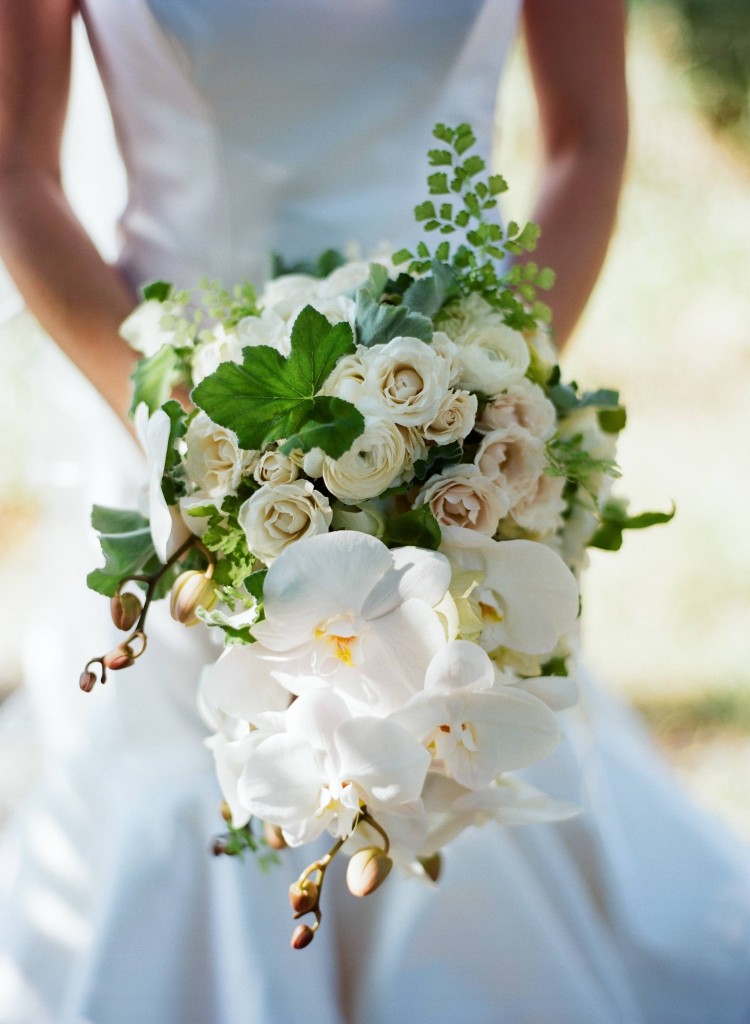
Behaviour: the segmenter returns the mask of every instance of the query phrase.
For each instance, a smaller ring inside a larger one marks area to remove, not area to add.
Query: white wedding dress
[[[172,624],[161,608],[147,658],[89,696],[77,691],[77,675],[86,659],[112,645],[105,600],[85,592],[81,559],[73,554],[35,612],[37,702],[46,767],[36,791],[13,816],[0,843],[0,1024],[419,1024],[748,1024],[750,1020],[750,871],[746,852],[691,806],[652,755],[633,718],[584,679],[581,706],[565,714],[566,738],[557,754],[528,775],[543,789],[584,806],[582,816],[561,825],[473,829],[448,848],[443,879],[435,890],[395,877],[370,900],[356,901],[334,877],[326,888],[324,925],[310,949],[292,953],[286,887],[309,858],[308,851],[288,851],[282,866],[263,875],[255,862],[209,856],[210,838],[221,829],[218,790],[194,699],[199,668],[216,653],[202,634]],[[110,102],[129,184],[120,266],[134,285],[158,277],[190,286],[200,275],[260,279],[269,249],[294,260],[355,239],[367,250],[383,240],[412,242],[411,206],[421,198],[432,123],[470,120],[489,148],[497,77],[519,13],[513,0],[85,0],[84,15]],[[103,503],[132,502],[143,467],[131,442],[103,408],[91,405],[80,418],[92,458],[90,495]]]

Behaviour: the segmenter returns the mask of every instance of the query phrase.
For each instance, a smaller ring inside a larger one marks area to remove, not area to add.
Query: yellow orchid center
[[[481,601],[478,602],[483,622],[494,624],[502,622],[504,617],[497,607],[494,606]]]
[[[344,636],[329,632],[326,628],[318,628],[314,631],[316,640],[324,640],[332,648],[332,652],[336,658],[348,667],[352,667],[354,663],[352,648],[358,638],[356,635]]]

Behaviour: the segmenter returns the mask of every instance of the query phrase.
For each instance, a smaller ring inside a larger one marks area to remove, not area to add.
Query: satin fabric
[[[88,500],[130,505],[144,470],[138,452],[96,398],[84,389],[70,428],[72,446],[87,438],[79,480],[46,528],[69,556],[37,607],[27,660],[46,764],[38,790],[17,812],[0,842],[0,1024],[284,1024],[301,1018],[314,1024],[456,1024],[740,1024],[750,1020],[750,873],[745,850],[691,806],[653,755],[632,716],[583,677],[581,706],[563,714],[566,738],[558,752],[528,775],[545,790],[582,805],[582,816],[566,824],[471,830],[447,850],[444,878],[434,890],[394,876],[373,898],[359,902],[346,893],[338,864],[327,884],[324,927],[303,953],[289,951],[290,916],[284,891],[312,854],[290,850],[279,867],[264,875],[256,863],[209,856],[210,837],[220,829],[218,788],[194,700],[200,666],[217,654],[206,634],[177,626],[157,607],[148,657],[91,696],[75,692],[82,661],[114,643],[105,601],[86,592],[82,576],[97,557],[82,514]],[[262,279],[269,249],[295,260],[356,239],[366,250],[384,239],[400,245],[413,239],[411,206],[423,196],[424,158],[433,121],[471,120],[489,151],[497,78],[518,17],[513,0],[89,0],[82,9],[106,88],[128,180],[128,201],[120,222],[120,267],[134,284],[161,277],[190,287],[200,275]],[[62,393],[51,415],[71,423],[68,395]]]

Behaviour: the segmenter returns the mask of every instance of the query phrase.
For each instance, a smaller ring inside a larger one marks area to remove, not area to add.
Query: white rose
[[[320,282],[318,293],[321,298],[329,298],[353,292],[367,282],[370,272],[370,262],[366,260],[355,260],[346,263],[332,271],[327,277]]]
[[[192,378],[194,384],[198,384],[206,377],[215,372],[220,364],[228,361],[242,363],[242,350],[243,344],[235,332],[226,332],[223,325],[219,324],[211,333],[195,350],[192,357]]]
[[[286,547],[298,540],[327,532],[333,515],[328,499],[316,490],[310,481],[295,481],[277,486],[264,485],[242,505],[238,514],[238,521],[245,534],[249,550],[269,565]]]
[[[494,431],[483,438],[475,457],[475,461],[482,474],[502,488],[511,508],[534,489],[548,462],[544,442],[520,426],[510,426],[504,429]]]
[[[187,451],[185,462],[189,480],[199,491],[211,498],[218,498],[235,492],[243,475],[247,472],[257,453],[245,451],[239,448],[236,436],[233,432],[212,422],[205,413],[199,412],[191,421],[185,436]]]
[[[328,489],[334,496],[345,502],[356,504],[360,501],[378,496],[398,479],[407,461],[407,453],[403,436],[397,425],[385,420],[367,416],[364,431],[354,442],[351,448],[336,461],[325,455],[322,471],[323,478]]]
[[[499,321],[475,326],[471,328],[459,338],[454,338],[458,346],[462,369],[459,383],[461,387],[493,397],[522,379],[529,365],[529,352],[523,335]]]
[[[415,507],[427,504],[441,525],[465,527],[491,536],[496,532],[499,520],[507,514],[509,506],[505,495],[494,483],[483,476],[477,466],[469,464],[462,464],[446,468],[438,475],[428,480],[414,503]]]
[[[453,387],[460,379],[462,367],[458,347],[450,338],[447,334],[441,331],[434,331],[431,343],[432,349],[442,358],[448,363],[448,370],[449,386]]]
[[[253,476],[256,482],[261,485],[269,484],[273,486],[294,482],[299,477],[299,466],[295,459],[277,450],[268,450],[261,455],[253,471]]]
[[[555,407],[539,386],[524,378],[486,404],[475,428],[482,433],[489,433],[495,430],[515,425],[521,426],[534,435],[546,441],[555,433],[557,416]]]
[[[258,301],[261,306],[275,311],[282,319],[287,320],[302,307],[319,295],[320,282],[318,278],[303,274],[288,274],[273,279],[267,283]]]
[[[343,322],[348,323],[354,332],[355,328],[356,316],[356,303],[351,299],[342,295],[328,297],[319,297],[312,299],[306,304],[311,306],[325,317],[331,325]],[[301,308],[296,312],[301,312]]]
[[[362,360],[365,371],[365,383],[360,404],[363,411],[372,415],[380,416],[405,426],[423,426],[434,419],[449,389],[449,365],[431,346],[418,339],[409,337],[396,337],[386,344],[374,346],[363,354]]]
[[[521,528],[539,536],[545,536],[559,530],[563,524],[562,516],[567,504],[562,496],[566,480],[562,477],[554,477],[542,472],[535,488],[525,497],[515,504],[511,511],[510,515]]]
[[[474,427],[478,404],[476,396],[466,391],[461,390],[449,392],[442,403],[434,420],[424,428],[424,437],[441,445],[464,439]]]
[[[290,340],[288,324],[276,311],[270,308],[264,308],[259,316],[249,316],[242,319],[237,325],[236,330],[241,348],[247,347],[268,346],[273,348],[286,357],[290,351]]]
[[[154,355],[165,344],[175,344],[174,332],[163,328],[161,322],[165,312],[163,304],[154,298],[143,302],[135,308],[119,327],[119,335],[134,349],[147,357]]]
[[[365,379],[365,372],[360,354],[356,353],[341,357],[325,381],[321,390],[321,394],[334,397],[338,397],[357,405],[361,401]]]
[[[415,427],[409,427],[397,424],[399,431],[403,437],[406,453],[406,457],[401,478],[401,482],[409,479],[415,462],[425,458],[427,456],[428,448],[423,432],[419,429]]]

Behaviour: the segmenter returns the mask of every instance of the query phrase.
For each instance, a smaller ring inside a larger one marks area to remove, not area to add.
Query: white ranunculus
[[[309,300],[307,304],[326,317],[330,324],[334,325],[343,322],[348,323],[354,332],[355,328],[356,318],[356,305],[354,301],[346,296],[340,295],[333,296],[319,296]]]
[[[540,387],[524,378],[486,404],[477,422],[476,429],[484,434],[511,426],[521,426],[537,437],[547,441],[555,432],[557,415],[553,403],[549,401]]]
[[[204,495],[216,499],[235,493],[242,477],[248,470],[249,461],[258,453],[245,451],[239,447],[236,436],[232,431],[213,423],[205,413],[199,412],[190,422],[185,437],[187,452],[185,459],[187,473],[191,484]]]
[[[263,308],[259,316],[249,316],[242,319],[236,326],[236,331],[240,349],[247,347],[267,346],[273,348],[282,355],[287,356],[290,351],[290,338],[289,325],[273,308]]]
[[[410,546],[392,551],[374,537],[350,531],[340,531],[294,543],[271,565],[264,586],[265,619],[251,628],[261,647],[274,654],[278,671],[286,661],[295,668],[282,683],[293,690],[310,688],[303,676],[320,678],[350,699],[358,700],[378,715],[387,715],[422,688],[429,661],[446,642],[442,626],[434,607],[442,600],[450,580],[450,567],[443,555]]]
[[[274,486],[295,481],[299,476],[300,468],[297,460],[288,455],[283,454],[280,450],[268,450],[260,456],[253,470],[253,476],[256,482],[262,486],[268,484]]]
[[[218,324],[207,338],[202,332],[202,339],[200,343],[195,349],[192,356],[192,380],[196,385],[215,371],[221,363],[228,362],[242,363],[242,343],[237,334],[233,331],[226,332],[222,324]]]
[[[406,452],[406,459],[401,478],[402,482],[410,480],[414,464],[427,456],[428,446],[423,432],[418,428],[399,425],[398,428],[404,440]]]
[[[462,368],[459,385],[463,388],[493,397],[522,379],[529,365],[529,352],[523,335],[499,321],[470,328],[461,338],[454,338],[458,346]]]
[[[467,296],[451,303],[441,314],[439,320],[439,326],[447,335],[455,341],[459,341],[468,331],[478,326],[488,324],[493,325],[502,321],[501,314],[476,292],[472,292]]]
[[[396,337],[386,344],[374,346],[362,354],[362,361],[365,372],[365,382],[360,403],[361,411],[385,418],[403,426],[420,427],[433,421],[449,389],[449,365],[432,347],[419,339],[410,337]]]
[[[554,533],[563,525],[563,514],[566,508],[566,504],[563,494],[565,483],[564,477],[553,477],[543,472],[540,476],[536,486],[525,497],[515,504],[510,513],[513,520],[523,529],[541,537]]]
[[[277,277],[268,282],[258,300],[260,306],[273,311],[284,320],[288,320],[306,304],[318,296],[320,284],[319,279],[310,275],[300,274],[289,274]]]
[[[135,350],[147,357],[154,355],[166,344],[173,345],[175,341],[174,332],[162,327],[161,322],[165,312],[163,304],[154,298],[143,302],[137,306],[123,322],[120,326],[119,331],[120,336]]]
[[[328,499],[314,488],[309,480],[298,480],[276,486],[264,485],[242,504],[238,514],[238,521],[245,534],[250,551],[269,565],[291,544],[327,532],[331,521],[332,513]]]
[[[476,453],[475,462],[483,475],[497,484],[505,495],[510,508],[534,490],[548,463],[544,442],[521,427],[515,425],[491,432],[484,437]]]
[[[363,502],[356,506],[343,505],[337,502],[333,507],[333,515],[331,528],[335,530],[350,530],[367,534],[382,539],[385,533],[386,519],[377,502]]]
[[[347,503],[354,503],[378,496],[396,481],[401,474],[408,458],[404,440],[398,426],[387,420],[366,416],[364,432],[354,441],[352,446],[343,456],[335,460],[326,455],[323,462],[322,475],[327,488],[334,496]]]
[[[475,531],[453,527],[443,527],[441,548],[456,570],[476,573],[477,585],[470,597],[481,614],[484,626],[480,640],[481,646],[488,651],[503,647],[529,654],[547,654],[554,649],[560,636],[572,630],[578,614],[578,589],[574,576],[558,556],[543,543],[521,540],[497,542]]]
[[[474,427],[478,405],[477,397],[466,391],[459,390],[448,392],[433,421],[424,427],[424,436],[428,439],[442,445],[455,441],[463,440],[471,431]]]
[[[441,525],[465,527],[490,536],[497,530],[499,520],[507,514],[509,506],[507,498],[497,485],[485,477],[475,465],[460,464],[443,469],[441,473],[428,479],[416,499],[415,507],[427,504]]]
[[[171,422],[167,414],[160,408],[150,416],[146,403],[140,403],[135,411],[134,422],[136,433],[147,458],[147,516],[156,553],[162,563],[191,535],[178,510],[168,505],[162,492],[162,483],[171,428]]]

